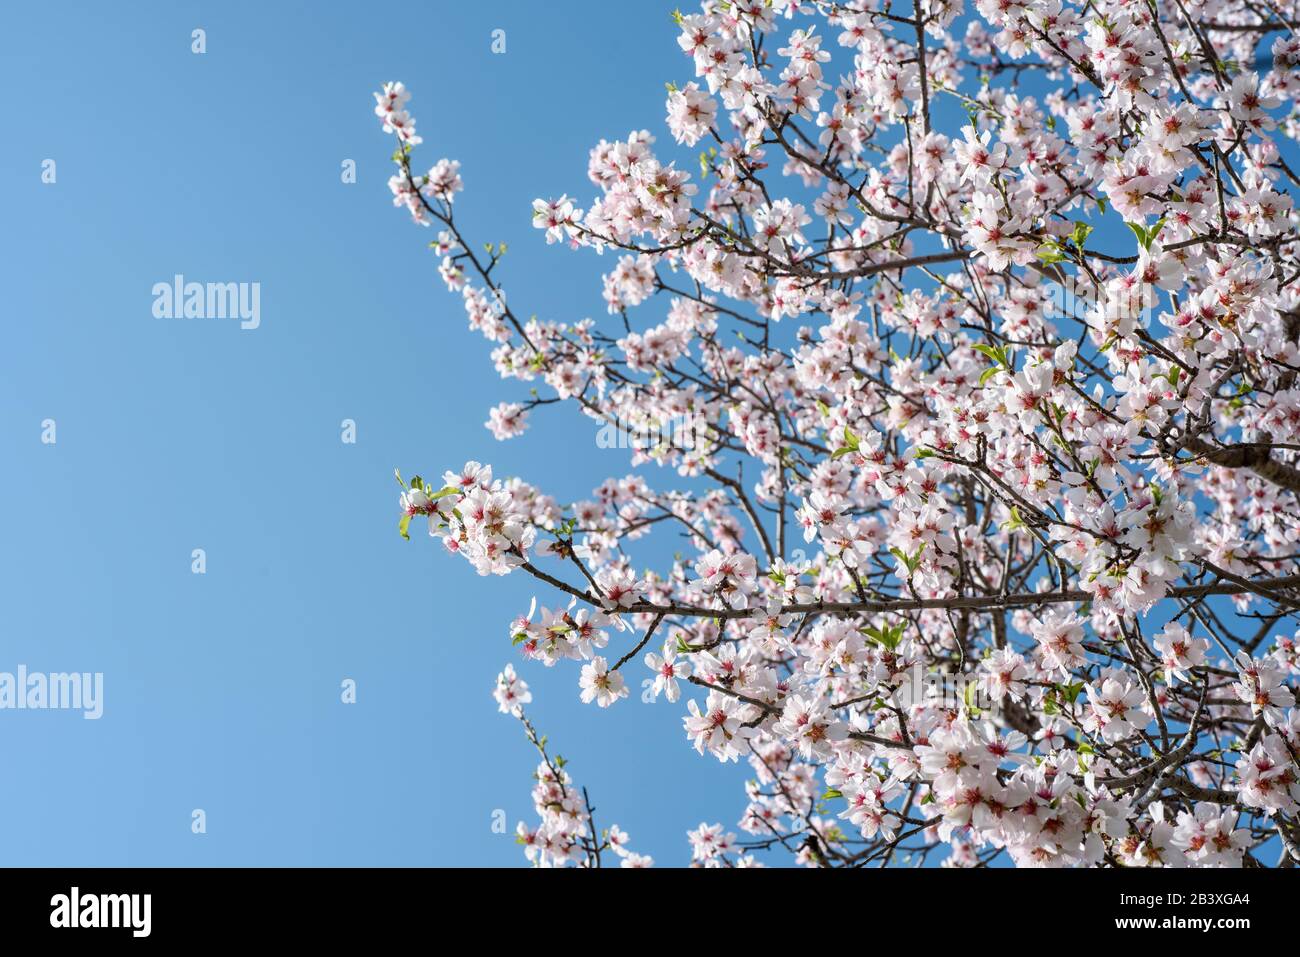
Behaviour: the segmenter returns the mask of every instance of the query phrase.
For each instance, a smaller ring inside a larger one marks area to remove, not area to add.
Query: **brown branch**
[[[1209,463],[1230,469],[1247,468],[1267,481],[1300,495],[1300,470],[1273,459],[1267,445],[1240,444],[1216,447],[1200,439],[1192,438],[1184,442],[1184,447],[1193,452],[1200,458]]]

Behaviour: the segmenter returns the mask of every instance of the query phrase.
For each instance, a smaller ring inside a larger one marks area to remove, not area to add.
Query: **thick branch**
[[[1216,447],[1202,440],[1193,438],[1186,441],[1185,447],[1207,462],[1227,468],[1247,468],[1267,481],[1300,495],[1300,470],[1273,459],[1270,454],[1269,446],[1244,444]]]

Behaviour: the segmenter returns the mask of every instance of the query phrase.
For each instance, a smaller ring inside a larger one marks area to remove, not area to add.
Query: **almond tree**
[[[695,78],[667,87],[667,149],[647,130],[595,145],[587,166],[593,199],[537,199],[532,219],[548,240],[598,254],[608,322],[522,319],[501,285],[503,247],[474,242],[455,215],[460,164],[443,159],[422,175],[405,87],[387,83],[375,111],[398,141],[393,201],[434,232],[441,274],[512,387],[487,424],[503,440],[565,403],[628,441],[631,473],[604,479],[585,500],[565,504],[474,461],[439,480],[403,479],[401,533],[416,519],[482,573],[531,575],[545,598],[509,626],[527,663],[572,660],[582,701],[616,707],[643,678],[682,707],[687,746],[754,769],[739,839],[713,824],[690,834],[694,862],[716,867],[795,859],[806,866],[983,865],[1004,854],[1017,865],[1295,865],[1300,859],[1296,622],[1300,609],[1300,243],[1292,200],[1300,119],[1300,10],[1284,0],[1008,0],[822,3],[815,0],[705,0],[697,14],[672,16]],[[508,667],[496,695],[541,751],[537,827],[520,826],[531,859],[540,864],[649,863],[604,829],[522,713],[528,689]],[[640,555],[680,555],[647,573]]]

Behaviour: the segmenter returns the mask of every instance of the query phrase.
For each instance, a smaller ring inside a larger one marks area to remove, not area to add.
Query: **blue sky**
[[[489,690],[512,652],[506,627],[535,591],[522,577],[482,579],[425,537],[398,538],[394,468],[431,475],[479,458],[567,500],[586,496],[602,477],[627,473],[626,452],[597,450],[590,422],[566,410],[540,410],[533,434],[500,444],[481,426],[492,403],[518,395],[497,381],[482,337],[468,331],[457,298],[442,290],[426,232],[389,204],[391,138],[380,132],[370,92],[390,78],[406,82],[424,142],[419,162],[459,158],[466,184],[460,211],[477,240],[510,243],[504,280],[523,313],[568,320],[603,315],[597,260],[545,244],[528,222],[532,198],[567,191],[589,199],[584,165],[591,145],[644,126],[663,138],[664,81],[690,78],[665,4],[574,4],[586,14],[561,17],[551,5],[426,3],[387,13],[351,3],[250,2],[11,7],[0,35],[0,96],[11,119],[0,166],[7,225],[0,238],[10,307],[0,347],[0,491],[7,506],[0,514],[0,670],[104,672],[104,717],[90,722],[74,712],[0,711],[6,785],[0,789],[0,865],[183,865],[522,864],[520,848],[490,828],[492,811],[533,820],[528,792],[535,759],[515,722],[496,712]],[[682,705],[626,703],[602,713],[577,701],[577,669],[527,666],[535,720],[594,796],[599,822],[618,821],[660,863],[684,863],[702,805],[732,828],[744,807],[740,770],[696,757],[681,732]],[[194,281],[261,283],[261,327],[153,318],[151,287],[179,273]],[[585,50],[614,66],[596,83]],[[357,681],[357,704],[340,703],[342,679]],[[207,53],[190,53],[192,29],[207,30]],[[206,550],[207,574],[191,574],[192,549]],[[42,420],[56,420],[57,444],[41,444]],[[343,160],[357,161],[357,184],[340,183]],[[356,445],[340,441],[342,419],[357,422]],[[206,811],[207,834],[190,833],[193,809]],[[505,29],[507,53],[491,53],[491,31]],[[57,182],[41,183],[43,160],[57,162]]]

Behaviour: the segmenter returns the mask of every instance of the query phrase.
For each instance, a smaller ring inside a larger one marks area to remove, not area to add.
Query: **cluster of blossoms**
[[[584,789],[579,789],[565,770],[566,762],[562,756],[550,757],[544,738],[539,738],[522,707],[533,700],[527,684],[518,677],[512,666],[508,665],[498,677],[494,695],[501,711],[520,720],[542,759],[536,771],[532,798],[540,821],[534,828],[521,821],[516,827],[516,841],[524,847],[527,859],[538,867],[599,866],[606,852],[612,854],[623,868],[644,868],[653,866],[653,858],[633,852],[628,848],[628,835],[615,825],[598,832],[594,820],[594,810]]]
[[[815,867],[942,861],[945,866],[1237,866],[1300,861],[1300,652],[1300,229],[1292,191],[1300,182],[1300,39],[1243,0],[1169,4],[1159,0],[917,2],[910,12],[871,1],[702,2],[698,13],[673,17],[690,81],[668,85],[669,146],[703,150],[681,165],[644,129],[595,145],[586,163],[593,200],[537,199],[532,220],[548,241],[608,254],[598,294],[612,323],[520,318],[497,278],[506,247],[470,243],[455,216],[460,168],[450,160],[413,174],[414,127],[400,83],[376,95],[384,129],[399,139],[392,193],[420,224],[438,229],[439,273],[522,396],[492,408],[487,425],[499,440],[523,434],[539,406],[571,402],[596,427],[629,423],[662,439],[629,448],[631,471],[567,505],[473,461],[438,485],[401,481],[402,532],[416,516],[481,574],[529,574],[556,595],[509,624],[510,639],[528,662],[573,660],[581,702],[621,708],[638,681],[683,710],[684,741],[702,755],[751,768],[739,838],[716,823],[690,833],[693,864],[749,867],[763,850]],[[603,848],[630,862],[617,828],[598,838],[584,797],[545,759],[536,791],[542,827],[520,833],[537,863],[592,863]],[[509,712],[527,702],[527,687],[507,668],[496,699]],[[664,426],[689,416],[690,442]],[[672,556],[647,544],[672,535]]]

